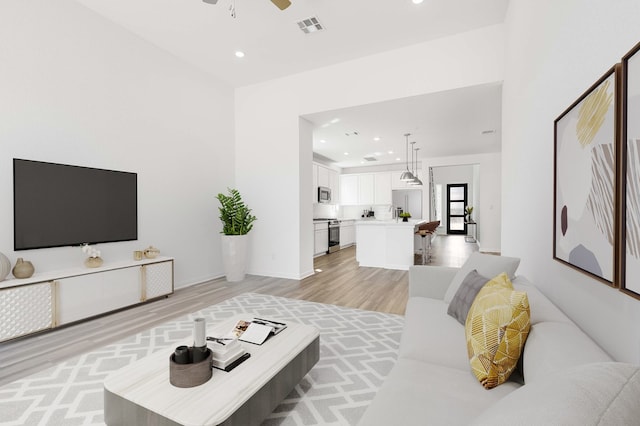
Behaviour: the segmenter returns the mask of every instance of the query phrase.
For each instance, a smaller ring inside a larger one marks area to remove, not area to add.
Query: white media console
[[[11,279],[0,282],[0,342],[85,319],[173,293],[173,257],[158,257],[153,259],[107,263],[97,268],[80,267],[75,269],[38,273],[27,279]]]

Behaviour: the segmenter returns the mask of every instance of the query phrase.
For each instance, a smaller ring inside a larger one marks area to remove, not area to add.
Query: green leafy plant
[[[245,235],[253,228],[253,222],[258,219],[251,214],[251,210],[244,203],[238,190],[234,189],[228,188],[228,196],[219,192],[217,198],[221,205],[219,208],[220,218],[223,223],[223,228],[222,233],[226,235]]]
[[[403,212],[398,215],[403,218],[406,218],[404,217],[409,218],[411,217],[411,214],[408,212]]]
[[[466,205],[465,210],[466,215],[470,216],[472,214],[474,207],[472,206],[467,206]]]

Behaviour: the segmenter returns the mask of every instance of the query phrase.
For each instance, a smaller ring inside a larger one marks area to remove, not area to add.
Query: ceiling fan
[[[277,6],[280,10],[284,10],[288,8],[291,4],[291,0],[271,0],[272,3]],[[218,0],[203,0],[203,2],[211,4],[217,4]]]

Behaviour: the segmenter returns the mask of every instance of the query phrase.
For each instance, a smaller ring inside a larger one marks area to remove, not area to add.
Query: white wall
[[[502,223],[501,208],[501,199],[502,176],[501,171],[502,157],[501,153],[490,153],[474,155],[432,158],[425,162],[425,170],[429,167],[441,167],[466,165],[471,166],[470,175],[473,182],[477,182],[473,189],[475,199],[473,217],[479,225],[477,230],[479,249],[484,252],[509,254],[501,245],[501,227]],[[446,186],[443,190],[443,198],[446,198]],[[430,210],[430,204],[426,205]]]
[[[18,256],[31,260],[39,271],[64,269],[81,266],[84,257],[79,248],[58,248],[13,252],[12,157],[138,172],[138,205],[139,241],[99,245],[106,262],[132,258],[132,251],[154,245],[164,254],[175,257],[175,282],[177,287],[222,275],[216,194],[233,185],[233,91],[216,83],[208,76],[76,3],[69,0],[3,0],[0,4],[0,196],[0,249],[14,262]]]
[[[640,356],[640,302],[557,262],[552,259],[553,235],[553,121],[632,47],[640,40],[640,3],[636,0],[620,0],[613,2],[602,0],[543,0],[533,1],[515,0],[510,2],[507,21],[505,82],[503,86],[503,252],[523,258],[518,271],[532,280],[610,354],[618,360],[639,363]]]
[[[298,116],[323,111],[483,84],[501,82],[503,75],[503,25],[497,25],[462,34],[362,58],[268,82],[236,89],[235,108],[236,122],[236,177],[237,185],[261,222],[254,227],[250,273],[293,278],[298,278],[306,273],[300,267],[299,257],[312,259],[312,252],[301,235],[305,228],[300,224],[312,222],[311,213],[301,207],[299,185],[306,177],[312,164],[300,146]]]

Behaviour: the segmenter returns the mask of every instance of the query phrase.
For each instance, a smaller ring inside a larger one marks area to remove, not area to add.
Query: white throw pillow
[[[606,363],[585,364],[565,371],[559,374],[550,374],[547,379],[523,386],[492,405],[477,417],[472,425],[510,426],[541,425],[585,426],[590,425],[637,425],[640,418],[640,405],[637,400],[640,393],[640,367],[632,364],[610,362]]]
[[[487,277],[494,277],[505,272],[511,281],[515,278],[515,274],[520,262],[519,258],[510,257],[485,254],[478,252],[473,252],[467,260],[458,271],[452,280],[451,284],[446,291],[444,298],[445,303],[450,303],[460,286],[465,277],[474,269],[481,275]]]

